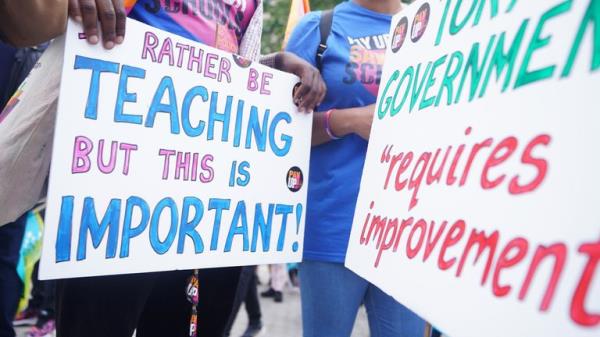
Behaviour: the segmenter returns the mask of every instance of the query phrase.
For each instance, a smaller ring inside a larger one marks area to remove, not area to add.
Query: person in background
[[[0,112],[32,68],[43,51],[45,46],[35,47],[59,35],[64,31],[67,12],[67,0],[0,0]],[[0,337],[11,337],[15,336],[12,324],[17,310],[19,298],[22,291],[23,285],[16,271],[19,255],[19,251],[25,229],[26,214],[10,224],[0,224]]]
[[[0,224],[0,337],[12,337],[16,334],[13,329],[13,322],[18,306],[20,296],[23,291],[23,284],[17,273],[16,269],[19,259],[19,253],[25,230],[25,225],[27,216],[23,215],[13,223],[5,224]],[[31,47],[15,48],[0,41],[0,111],[21,84],[38,60],[45,48],[46,44]],[[4,27],[11,20],[3,21],[5,12],[0,12],[0,26]],[[37,42],[39,38],[29,38],[28,42]]]
[[[47,336],[55,331],[55,306],[56,284],[56,280],[50,280],[42,281],[38,279],[39,262],[37,262],[32,277],[34,284],[33,283],[32,297],[28,306],[34,308],[36,312],[36,319],[35,323],[27,333],[27,337],[43,337]]]
[[[272,298],[276,303],[281,303],[283,300],[283,290],[287,281],[288,276],[286,264],[273,264],[269,266],[270,278],[269,285],[269,289],[261,293],[261,297]]]
[[[57,284],[57,337],[131,337],[135,330],[137,337],[181,337],[189,335],[191,306],[187,301],[185,289],[193,272],[189,271],[164,272],[61,280]],[[186,2],[149,0],[126,1],[129,17],[150,25],[229,52],[236,53],[254,61],[258,58],[262,23],[262,2],[258,0],[233,1],[229,0],[216,0],[190,5]],[[221,337],[227,331],[227,327],[245,295],[248,282],[241,267],[206,269],[198,271],[199,284],[198,323],[198,336]],[[77,21],[81,22],[88,42],[94,44],[102,43],[107,50],[118,46],[125,39],[125,8],[120,0],[69,0],[69,15]],[[294,97],[301,111],[312,111],[322,100],[325,94],[325,86],[317,70],[307,62],[290,53],[280,52],[260,58],[260,62],[278,69],[296,74],[301,80],[301,84]]]
[[[401,0],[350,0],[337,5],[332,12],[312,12],[305,16],[295,29],[286,48],[314,65],[319,65],[328,89],[326,97],[314,116],[312,139],[313,146],[311,154],[303,262],[300,266],[301,294],[304,337],[350,337],[359,307],[364,304],[367,311],[371,337],[412,337],[423,336],[425,323],[416,315],[372,284],[346,268],[344,264],[360,183],[362,169],[364,164],[385,52],[392,15],[400,11],[402,7]],[[326,45],[322,58],[316,59],[321,40],[322,26]],[[328,34],[326,22],[327,17],[331,18]]]
[[[262,332],[264,332],[263,328],[262,315],[258,294],[257,285],[258,287],[259,279],[257,273],[258,266],[252,266],[247,269],[250,269],[252,273],[249,282],[248,288],[244,300],[245,308],[248,318],[248,325],[241,337],[253,337],[257,336]],[[228,328],[224,336],[225,337],[229,337],[232,323]],[[239,310],[233,315],[232,324],[236,317]]]

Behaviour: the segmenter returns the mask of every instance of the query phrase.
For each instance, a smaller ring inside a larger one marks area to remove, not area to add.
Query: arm
[[[23,47],[36,45],[47,41],[63,33],[66,25],[67,9],[67,0],[4,0],[0,2],[0,34],[6,42],[17,47]]]
[[[329,121],[330,131],[337,137],[342,137],[354,133],[366,140],[369,140],[375,105],[373,104],[368,106],[344,109],[336,109],[331,112]],[[320,145],[333,140],[326,131],[326,113],[315,113],[313,121],[312,146]]]
[[[261,58],[261,63],[276,69],[294,74],[300,77],[301,84],[294,96],[294,103],[298,106],[300,111],[313,112],[316,106],[320,104],[325,96],[326,92],[326,87],[318,70],[313,66],[304,60],[289,52],[279,52],[267,55]]]

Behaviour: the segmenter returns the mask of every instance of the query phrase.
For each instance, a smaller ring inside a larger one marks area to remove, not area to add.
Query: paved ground
[[[284,299],[283,303],[276,303],[271,299],[261,299],[261,309],[265,326],[265,332],[260,336],[279,337],[302,337],[300,306],[300,296],[299,289],[288,286],[284,292]],[[352,337],[368,337],[368,325],[364,308],[360,309],[353,332]],[[230,337],[240,337],[244,331],[247,325],[247,317],[244,307],[239,312]],[[259,287],[259,292],[265,290],[267,278],[265,269],[259,269],[259,275],[263,285]]]
[[[283,303],[276,303],[271,299],[261,299],[261,309],[263,316],[263,322],[265,326],[264,332],[259,336],[264,337],[302,337],[299,289],[287,286],[284,292],[284,299]],[[369,336],[366,315],[364,308],[360,309],[353,333],[351,337],[365,337]],[[247,316],[243,306],[239,313],[231,333],[231,337],[240,337],[244,331],[247,325]],[[266,268],[259,268],[259,275],[262,284],[259,288],[259,292],[266,290],[266,284],[268,280],[268,272]],[[17,337],[25,337],[28,330],[24,327],[17,330]]]

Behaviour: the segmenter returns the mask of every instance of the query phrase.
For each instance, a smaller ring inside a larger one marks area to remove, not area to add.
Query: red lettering
[[[407,182],[407,180],[405,179],[401,181],[401,176],[406,170],[410,165],[411,162],[413,158],[413,154],[412,152],[408,152],[404,157],[399,167],[396,175],[395,186],[396,191],[400,191],[406,186]]]
[[[595,243],[590,243],[581,245],[578,250],[581,253],[588,255],[588,260],[572,299],[570,311],[570,315],[573,321],[578,324],[584,326],[594,326],[600,324],[600,313],[590,313],[585,310],[585,302],[590,285],[595,273],[596,268],[600,259],[600,241]]]
[[[361,234],[360,243],[361,244],[363,245],[367,243],[367,239],[365,236],[366,229],[372,213],[368,212],[363,227]],[[372,210],[374,206],[374,201],[371,201],[370,206],[370,210]]]
[[[547,172],[548,164],[546,160],[532,157],[532,152],[536,146],[541,145],[547,146],[551,141],[551,137],[548,135],[539,135],[532,140],[526,147],[522,155],[521,160],[523,164],[527,164],[535,166],[537,170],[537,176],[529,183],[521,186],[518,181],[519,177],[518,175],[512,178],[509,185],[509,192],[512,194],[520,194],[533,191],[538,188],[541,183],[543,182]]]
[[[528,241],[523,238],[515,238],[508,243],[500,254],[495,269],[493,279],[493,292],[495,296],[500,297],[508,295],[512,287],[509,285],[500,285],[500,274],[502,270],[510,268],[519,263],[526,255],[528,248]],[[517,252],[512,257],[510,256],[513,250]]]
[[[409,210],[416,206],[418,200],[417,196],[420,186],[422,180],[428,165],[431,157],[431,153],[427,152],[423,152],[417,161],[412,173],[411,176],[408,189],[413,191],[410,204],[409,206]],[[415,174],[418,170],[421,165],[420,171],[415,178]]]
[[[388,168],[387,176],[386,177],[384,186],[384,190],[387,190],[389,183],[389,179],[390,181],[391,174],[396,165],[403,157],[403,153],[399,153],[398,155],[393,155],[391,159],[391,162]]]
[[[461,144],[458,148],[450,168],[448,173],[447,180],[447,185],[451,186],[452,185],[453,185],[456,180],[455,171],[461,156],[464,150],[465,146],[465,144]],[[466,136],[470,135],[472,129],[473,128],[469,127],[464,132]]]
[[[432,236],[433,230],[435,226],[435,224],[432,220],[431,224],[427,239],[423,260],[425,262],[428,258],[437,244],[447,224],[447,221],[443,221],[435,236],[432,241]]]
[[[407,219],[404,219],[401,224],[399,229],[398,234],[395,241],[393,252],[397,252],[398,246],[404,230],[407,227],[412,225],[415,218],[411,217]]]
[[[480,143],[477,143],[473,146],[467,162],[460,181],[459,186],[464,186],[467,180],[470,169],[475,158],[481,149],[485,148],[486,147],[490,147],[493,143],[493,138],[489,138]]]
[[[440,253],[438,257],[438,267],[442,270],[446,270],[452,267],[456,261],[456,258],[452,258],[448,260],[445,259],[445,254],[447,249],[452,246],[459,242],[464,234],[465,230],[465,222],[462,220],[457,220],[452,226],[447,234],[443,243],[441,249]]]
[[[427,184],[430,185],[435,182],[439,182],[441,178],[444,167],[450,152],[451,152],[453,146],[449,146],[447,149],[442,162],[437,170],[435,174],[433,174],[434,167],[439,155],[442,149],[438,149],[435,154],[429,168],[427,179]]]
[[[481,178],[481,184],[482,188],[487,189],[491,189],[496,187],[501,184],[505,177],[504,173],[494,180],[490,181],[489,176],[489,170],[494,167],[501,164],[507,160],[514,152],[517,147],[518,143],[517,139],[511,136],[506,138],[496,146],[496,147],[492,152],[485,163]]]
[[[421,219],[412,227],[407,243],[406,250],[407,257],[412,260],[418,253],[422,246],[425,237],[426,229],[427,224],[425,220]],[[417,229],[420,229],[420,233],[419,238],[417,245],[413,248],[412,244],[414,235]]]
[[[476,264],[486,248],[488,249],[488,257],[481,282],[481,285],[484,285],[489,275],[499,238],[499,231],[495,231],[487,237],[484,231],[479,232],[473,228],[470,235],[464,250],[456,272],[458,278],[461,274],[469,253],[472,247],[477,243],[478,248],[473,265]]]
[[[391,247],[398,230],[398,219],[396,218],[387,222],[387,227],[385,232],[384,239],[379,241],[381,244],[377,246],[378,250],[378,254],[374,266],[377,268],[379,264],[383,251],[388,251]],[[391,230],[394,232],[391,232],[391,236],[389,235]]]
[[[533,277],[541,262],[546,258],[550,256],[554,256],[554,264],[553,271],[540,307],[541,312],[549,309],[555,290],[565,264],[566,259],[567,249],[565,245],[561,243],[562,244],[555,244],[549,247],[539,246],[534,256],[527,274],[519,294],[519,300],[524,300],[526,296]]]

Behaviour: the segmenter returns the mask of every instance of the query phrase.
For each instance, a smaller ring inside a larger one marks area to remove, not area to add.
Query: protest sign
[[[523,1],[449,0],[445,1],[418,1],[394,17],[375,115],[347,257],[346,265],[453,337],[498,336],[598,336],[600,332],[600,213],[597,209],[600,202],[600,159],[596,152],[600,139],[600,118],[598,100],[600,85],[600,1]]]
[[[53,151],[41,270],[41,277],[45,279],[299,261],[302,255],[304,218],[312,119],[312,115],[299,113],[293,103],[292,94],[297,78],[196,42],[129,20],[126,42],[109,51],[87,43],[79,25],[70,22],[65,38],[65,53]]]

